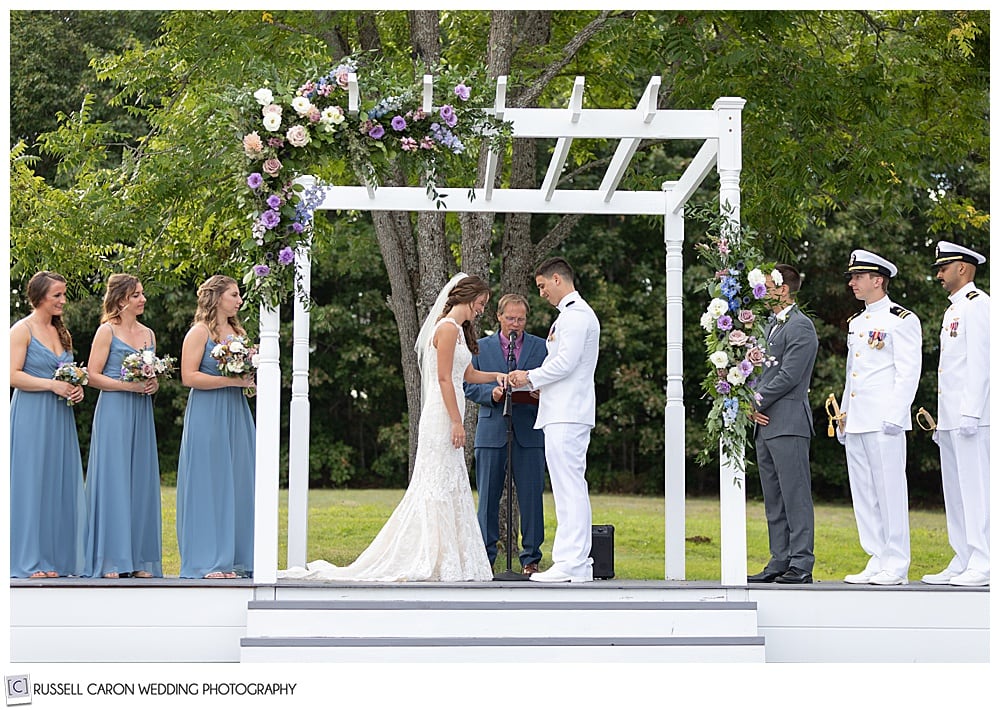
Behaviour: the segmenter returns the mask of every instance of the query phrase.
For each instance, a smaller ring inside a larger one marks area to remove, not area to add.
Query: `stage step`
[[[603,601],[556,599],[551,601],[355,599],[254,600],[248,603],[246,636],[241,641],[241,660],[248,662],[348,661],[353,662],[454,662],[485,661],[494,662],[683,661],[764,662],[764,639],[758,632],[756,602],[744,601]]]

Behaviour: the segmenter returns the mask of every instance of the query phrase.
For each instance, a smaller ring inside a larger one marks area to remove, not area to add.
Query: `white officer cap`
[[[875,273],[892,278],[898,273],[898,269],[893,263],[870,251],[860,249],[856,249],[851,253],[849,265],[846,275],[851,275],[855,273]]]
[[[936,268],[953,262],[962,261],[975,265],[983,264],[986,260],[985,256],[963,246],[947,241],[938,241],[936,246],[935,253],[936,258],[932,268]]]

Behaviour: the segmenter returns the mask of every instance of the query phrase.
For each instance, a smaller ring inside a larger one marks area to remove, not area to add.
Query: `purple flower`
[[[277,195],[272,194],[267,198],[266,202],[269,207],[273,210],[277,210],[281,205],[281,198]]]
[[[454,92],[462,101],[467,101],[470,96],[470,89],[464,83],[460,83],[455,87]]]
[[[259,277],[267,276],[270,272],[270,267],[266,265],[255,265],[253,268],[254,273]]]
[[[382,138],[385,133],[385,129],[381,125],[376,123],[372,127],[368,132],[369,137],[373,139],[378,140]]]
[[[263,183],[263,178],[261,174],[256,172],[250,174],[247,178],[247,183],[250,188],[255,190],[259,188]]]
[[[742,375],[747,376],[753,371],[753,365],[744,358],[737,366],[739,370]]]
[[[402,116],[396,115],[391,121],[391,126],[395,131],[400,132],[406,129],[407,125],[406,121]]]
[[[727,381],[723,380],[719,380],[715,386],[716,390],[719,394],[728,395],[731,391],[731,385]]]
[[[291,227],[294,232],[301,234],[305,229],[302,223],[296,221],[292,223]]]
[[[294,250],[290,247],[286,246],[280,250],[278,256],[278,260],[279,264],[283,265],[287,265],[291,264],[294,260]]]
[[[722,315],[717,320],[717,326],[720,330],[727,331],[732,328],[732,318],[728,315]]]
[[[267,210],[261,214],[260,221],[266,229],[274,229],[280,222],[280,214],[274,210]]]
[[[767,289],[765,284],[758,283],[758,284],[754,286],[752,291],[753,295],[756,299],[760,299],[764,297],[767,293]]]
[[[440,115],[443,121],[450,127],[454,127],[457,123],[457,117],[452,106],[445,103],[440,110]]]

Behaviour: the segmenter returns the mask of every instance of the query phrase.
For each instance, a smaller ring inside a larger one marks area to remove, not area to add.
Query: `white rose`
[[[308,144],[311,139],[307,128],[301,125],[294,125],[287,130],[285,137],[292,146],[297,147],[302,147]]]
[[[775,286],[780,287],[783,283],[783,277],[780,271],[775,269],[771,271],[770,275]]]
[[[738,367],[733,367],[729,369],[727,377],[729,383],[736,386],[741,385],[745,382],[746,378],[739,369]]]
[[[259,352],[258,354],[254,354],[251,358],[251,362],[252,366],[255,370],[259,368],[259,363],[260,357]]]
[[[717,318],[729,311],[729,305],[726,300],[719,298],[714,298],[710,303],[706,312],[714,318]]]
[[[281,122],[281,116],[277,114],[269,114],[264,116],[262,122],[265,129],[271,132],[275,132],[280,128]]]
[[[238,373],[243,372],[244,367],[244,363],[240,360],[236,360],[229,365],[229,369],[231,372]]]
[[[759,284],[766,284],[766,280],[764,275],[760,269],[754,268],[748,273],[747,277],[748,283],[751,288]]]
[[[220,344],[213,347],[211,353],[211,357],[218,359],[224,355],[225,350],[223,345]]]
[[[305,96],[297,96],[292,101],[292,108],[301,116],[308,114],[312,108],[311,102]]]
[[[729,358],[727,353],[723,350],[716,350],[709,358],[710,362],[718,369],[726,367],[729,363]]]
[[[141,355],[143,363],[152,365],[154,363],[155,357],[154,353],[150,350],[143,350]]]
[[[702,315],[700,322],[701,327],[707,332],[711,332],[714,328],[716,320],[710,313],[707,312]]]
[[[242,343],[238,340],[233,340],[230,344],[230,351],[234,353],[240,353],[245,352],[245,348]]]
[[[271,90],[266,88],[262,88],[254,93],[254,98],[260,105],[265,106],[273,103],[273,94]]]
[[[342,123],[345,119],[343,111],[339,106],[334,106],[323,109],[320,121],[326,124],[338,125]]]

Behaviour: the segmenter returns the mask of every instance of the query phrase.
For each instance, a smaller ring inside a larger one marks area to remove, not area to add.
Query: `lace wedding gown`
[[[278,578],[318,580],[394,582],[413,581],[487,581],[493,578],[473,503],[463,449],[451,446],[451,423],[436,379],[437,367],[437,352],[432,342],[428,342],[422,377],[434,379],[432,386],[425,386],[413,476],[403,498],[369,547],[350,566],[338,567],[322,560],[309,563],[305,569],[298,567],[278,572]],[[460,328],[451,376],[460,410],[464,418],[465,402],[462,377],[473,359]],[[446,321],[458,325],[452,318],[442,318],[435,327]]]

